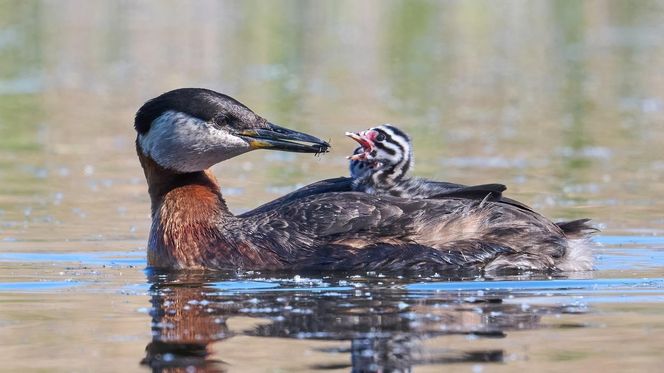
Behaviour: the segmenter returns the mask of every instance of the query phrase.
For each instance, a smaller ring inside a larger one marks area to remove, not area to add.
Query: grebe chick
[[[406,174],[414,168],[414,159],[411,139],[405,132],[390,124],[385,124],[358,132],[349,132],[345,134],[360,144],[349,158],[349,166],[353,190],[373,194],[383,194],[414,199],[431,198],[442,196],[478,197],[482,199],[499,200],[506,187],[501,184],[488,184],[469,186],[453,183],[436,181],[415,177],[410,177]]]
[[[145,174],[151,199],[152,222],[147,248],[148,266],[170,269],[277,270],[482,270],[489,271],[505,269],[554,270],[591,270],[591,254],[582,237],[568,237],[559,227],[541,216],[508,204],[459,198],[409,199],[354,192],[332,192],[301,196],[238,216],[231,213],[222,197],[218,182],[209,169],[212,165],[256,149],[268,149],[294,152],[319,153],[327,151],[329,144],[313,136],[274,125],[231,97],[207,89],[187,88],[167,92],[145,103],[137,112],[135,120],[137,153]]]

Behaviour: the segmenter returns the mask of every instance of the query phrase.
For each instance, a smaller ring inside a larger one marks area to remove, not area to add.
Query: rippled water
[[[193,2],[1,1],[0,6],[0,361],[3,370],[111,371],[184,370],[191,366],[212,371],[396,371],[555,371],[657,371],[664,362],[664,201],[664,95],[664,3],[657,1],[498,1]],[[155,273],[145,270],[145,242],[149,225],[149,200],[134,148],[133,113],[146,99],[181,86],[202,86],[228,93],[272,121],[330,139],[335,148],[323,157],[271,152],[249,153],[214,168],[232,211],[246,211],[306,183],[347,173],[345,156],[354,148],[342,132],[385,122],[397,123],[414,136],[417,175],[470,184],[497,182],[508,184],[508,196],[528,203],[555,220],[589,217],[603,230],[596,240],[597,271],[548,275],[524,273],[515,277],[465,278],[447,272],[423,278],[416,274],[234,273]]]

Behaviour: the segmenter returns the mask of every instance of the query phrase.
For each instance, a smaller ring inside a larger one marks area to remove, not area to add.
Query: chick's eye
[[[383,133],[378,133],[378,134],[375,138],[376,141],[384,141],[386,137],[385,136]]]

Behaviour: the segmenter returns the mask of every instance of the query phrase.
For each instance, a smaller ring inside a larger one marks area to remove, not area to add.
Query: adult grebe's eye
[[[236,125],[236,122],[239,120],[235,117],[224,113],[225,114],[220,114],[213,118],[212,123],[217,129],[221,129],[228,126],[232,127]]]
[[[386,137],[383,133],[377,133],[379,134],[375,137],[375,141],[383,141],[387,138]]]

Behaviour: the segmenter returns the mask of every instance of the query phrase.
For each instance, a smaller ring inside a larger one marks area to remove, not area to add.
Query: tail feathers
[[[553,269],[555,265],[554,259],[550,256],[541,253],[523,252],[519,252],[513,254],[501,256],[492,261],[485,266],[485,271],[489,273],[512,271],[520,271],[524,270],[539,271],[545,271]]]
[[[594,259],[592,253],[593,243],[588,237],[582,238],[574,238],[567,240],[564,256],[555,258],[543,252],[524,251],[506,255],[499,256],[486,265],[485,272],[490,273],[512,271],[588,271],[593,269],[593,265]]]
[[[567,236],[573,238],[584,238],[590,235],[599,231],[600,230],[594,227],[589,224],[590,219],[580,219],[569,221],[555,223],[563,232]]]
[[[594,259],[592,254],[593,242],[587,237],[577,238],[568,240],[568,246],[564,257],[556,265],[556,269],[563,271],[585,271],[592,270]]]

